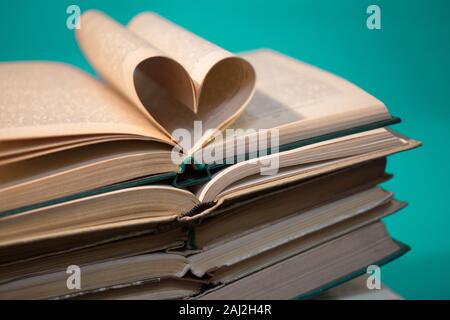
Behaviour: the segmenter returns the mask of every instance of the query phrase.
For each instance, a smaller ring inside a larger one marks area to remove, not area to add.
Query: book
[[[153,287],[151,283],[171,281],[171,290],[179,284],[184,288],[191,285],[200,289],[193,294],[210,294],[211,288],[218,290],[246,279],[292,257],[308,253],[316,247],[330,243],[354,233],[366,234],[366,226],[377,225],[379,219],[400,209],[404,204],[393,199],[392,194],[381,189],[362,185],[347,196],[342,195],[329,203],[304,208],[298,203],[287,202],[278,195],[272,197],[290,205],[280,208],[276,216],[261,222],[253,220],[237,232],[223,235],[194,250],[177,250],[172,246],[170,250],[162,251],[155,247],[151,248],[152,238],[145,238],[146,247],[142,243],[140,251],[136,245],[136,238],[93,247],[89,250],[68,251],[43,257],[3,263],[0,268],[0,298],[7,299],[63,298],[88,297],[103,292],[107,296],[138,291],[146,291],[140,286]],[[80,290],[69,290],[66,284],[66,266],[76,262],[82,270],[83,285]],[[363,261],[369,264],[377,262],[387,253],[378,247],[373,250],[378,254]],[[225,215],[221,214],[209,219],[222,219],[215,222],[217,230],[221,233]],[[236,214],[247,217],[256,211],[244,207]],[[365,237],[363,243],[352,238],[350,242],[363,245],[369,242],[380,243],[369,237]],[[329,281],[339,279],[345,275],[331,273]],[[314,288],[323,287],[327,283],[317,282]],[[350,252],[359,252],[351,246]],[[122,251],[132,248],[138,251]],[[269,209],[267,213],[274,212]]]
[[[239,281],[221,287],[217,287],[206,292],[197,298],[204,299],[256,299],[260,300],[267,299],[280,299],[303,298],[313,294],[314,290],[322,290],[328,286],[333,286],[332,281],[342,282],[344,278],[348,277],[352,278],[365,272],[367,266],[372,263],[381,265],[405,253],[409,248],[391,239],[381,221],[370,225],[312,249],[302,254],[297,255],[243,278]],[[318,272],[311,273],[315,268],[320,268]]]
[[[166,199],[168,186],[156,186],[162,190],[158,193],[147,190],[154,190],[155,186],[137,189],[147,192],[133,194],[137,190],[131,189],[110,194],[90,197],[39,209],[3,218],[0,224],[0,263],[29,258],[72,249],[115,242],[122,239],[140,236],[139,245],[132,239],[129,249],[139,252],[139,247],[163,249],[179,246],[184,243],[193,247],[201,247],[215,239],[220,239],[219,229],[228,237],[252,227],[252,223],[271,223],[282,211],[279,207],[292,203],[293,209],[300,209],[297,200],[301,197],[304,208],[326,202],[342,194],[368,186],[375,186],[388,178],[384,171],[386,164],[385,158],[381,158],[322,174],[308,179],[292,181],[257,192],[249,193],[232,200],[225,201],[192,215],[164,217],[166,213],[176,209],[183,212],[180,206],[184,203],[176,199],[175,194],[190,195],[187,191],[171,188],[174,194]],[[195,229],[196,244],[187,240],[187,233]],[[261,214],[267,210],[266,218]],[[202,221],[202,225],[196,226],[198,221]],[[170,231],[160,235],[161,231]],[[127,247],[126,240],[122,246]]]
[[[147,283],[137,286],[133,286],[119,290],[112,290],[102,291],[89,295],[89,298],[101,299],[132,300],[152,300],[177,299],[193,295],[200,291],[199,287],[201,283],[194,281],[183,281],[171,279],[157,281]],[[313,300],[404,300],[401,296],[388,287],[383,283],[380,290],[371,290],[367,289],[365,276],[361,276],[357,278],[344,283],[336,287],[330,289],[314,297]],[[83,299],[82,295],[79,299]]]
[[[383,103],[354,85],[334,75],[269,50],[260,50],[236,56],[151,13],[143,13],[134,18],[126,28],[99,12],[89,11],[81,16],[82,28],[77,31],[77,38],[81,49],[100,76],[102,82],[72,66],[53,62],[23,62],[1,63],[0,84],[3,93],[0,108],[2,116],[0,127],[0,200],[0,213],[4,216],[105,192],[158,182],[183,186],[203,183],[226,165],[227,154],[240,137],[247,143],[253,134],[235,134],[222,141],[210,136],[214,130],[235,129],[278,130],[283,167],[292,167],[289,150],[335,137],[342,144],[352,134],[393,124],[399,120],[391,116]],[[194,120],[202,121],[203,133],[186,146],[170,134],[181,128],[192,134]],[[195,158],[195,151],[207,154],[216,151],[220,155],[209,162],[195,163],[191,166],[201,172],[189,173],[189,160]],[[210,190],[214,185],[222,189],[227,186],[217,178],[202,191],[211,200],[216,194]],[[181,154],[177,161],[173,160],[174,148]],[[405,149],[418,145],[413,141],[409,141]],[[208,91],[225,97],[210,97]],[[247,153],[251,148],[247,145],[242,152]],[[165,29],[164,36],[155,31]],[[237,165],[235,171],[245,171]],[[259,160],[260,167],[268,166]],[[183,85],[184,81],[189,83],[188,88]],[[159,74],[171,74],[164,78]],[[234,155],[237,162],[243,161]]]

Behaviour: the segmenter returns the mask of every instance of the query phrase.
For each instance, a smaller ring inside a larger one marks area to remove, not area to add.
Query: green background
[[[395,128],[423,142],[424,146],[420,149],[394,156],[389,161],[389,171],[395,174],[395,178],[384,186],[396,193],[398,198],[409,201],[409,206],[398,214],[387,219],[388,228],[396,238],[411,245],[412,252],[382,269],[382,281],[407,298],[414,299],[450,298],[450,219],[448,215],[450,154],[448,145],[450,112],[448,98],[450,91],[450,1],[408,1],[404,0],[376,1],[355,0],[339,1],[326,0],[314,1],[287,0],[261,1],[172,1],[146,1],[28,0],[0,1],[0,61],[21,60],[56,60],[70,63],[93,72],[78,48],[72,31],[66,28],[66,9],[69,4],[78,4],[83,11],[93,7],[102,10],[122,23],[126,23],[137,13],[148,10],[155,11],[207,39],[231,51],[240,51],[265,47],[271,48],[338,74],[355,83],[385,102],[393,115],[400,116],[404,122]],[[366,8],[371,4],[380,5],[382,14],[382,30],[368,30],[366,26]]]

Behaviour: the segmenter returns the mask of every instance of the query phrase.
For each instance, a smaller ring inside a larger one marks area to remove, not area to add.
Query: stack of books
[[[409,248],[390,237],[381,219],[403,208],[406,204],[378,185],[393,177],[385,172],[387,156],[417,147],[420,143],[387,128],[401,120],[391,115],[383,103],[353,84],[334,75],[271,50],[260,50],[234,55],[153,13],[141,13],[124,27],[98,11],[87,11],[80,19],[76,35],[79,46],[101,79],[95,78],[72,66],[53,62],[12,62],[0,64],[0,299],[272,299],[307,298],[363,274],[370,265],[380,266],[402,255]]]

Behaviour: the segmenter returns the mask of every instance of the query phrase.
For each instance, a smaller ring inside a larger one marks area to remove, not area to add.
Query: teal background
[[[423,142],[424,146],[420,149],[394,156],[389,161],[389,171],[395,173],[395,178],[384,186],[396,193],[398,198],[409,201],[409,207],[386,220],[390,230],[396,238],[411,245],[412,252],[382,269],[382,281],[408,299],[450,299],[450,261],[449,172],[450,154],[449,149],[450,37],[450,1],[360,0],[334,1],[330,0],[310,1],[291,0],[177,1],[171,0],[149,1],[28,0],[0,1],[0,61],[21,60],[56,60],[70,63],[92,72],[90,67],[78,49],[73,32],[66,28],[66,9],[69,4],[78,4],[83,11],[92,8],[100,9],[125,24],[137,13],[147,10],[155,11],[207,39],[231,51],[240,51],[265,47],[271,48],[338,74],[355,83],[385,102],[393,115],[400,116],[404,122],[395,128]],[[382,13],[382,30],[371,30],[366,29],[366,7],[371,4],[380,5]]]

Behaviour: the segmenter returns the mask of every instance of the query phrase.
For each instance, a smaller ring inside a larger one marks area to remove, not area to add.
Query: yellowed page
[[[42,62],[14,62],[14,63],[0,63],[0,141],[5,141],[54,137],[105,134],[128,134],[145,136],[160,141],[171,142],[164,135],[131,104],[107,87],[86,73],[74,67],[60,63]]]
[[[354,118],[376,120],[386,119],[390,115],[383,103],[355,85],[337,76],[320,69],[271,50],[264,49],[249,52],[241,55],[251,62],[258,74],[256,94],[254,98],[234,125],[235,127],[248,128],[268,128],[292,126],[302,127],[302,123],[316,119],[327,122],[344,121],[348,115]]]
[[[3,165],[0,168],[0,212],[66,196],[93,189],[145,176],[169,172],[179,172],[179,166],[171,160],[171,146],[155,142],[131,140],[102,141],[95,144],[87,144],[82,147],[62,150],[26,160]],[[44,191],[41,186],[45,186]]]
[[[194,34],[152,12],[146,12],[138,15],[129,22],[128,28],[136,34],[163,52],[167,53],[170,57],[179,62],[187,71],[193,80],[196,88],[200,89],[208,73],[216,64],[225,59],[234,57],[233,54]]]
[[[136,104],[147,117],[151,118],[148,114],[146,109],[141,103],[134,89],[133,78],[133,72],[137,65],[144,59],[151,57],[161,56],[162,53],[105,15],[97,11],[88,11],[81,16],[81,23],[82,27],[76,31],[76,37],[79,45],[88,60],[102,78]]]
[[[101,139],[108,137],[116,137],[118,138],[123,136],[121,135],[85,135],[81,136],[67,136],[44,138],[40,139],[22,140],[4,141],[0,142],[0,160],[4,158],[28,153],[38,151],[79,143]]]
[[[249,141],[256,141],[255,137],[260,129],[278,129],[279,145],[285,144],[367,124],[391,118],[391,116],[383,103],[355,85],[337,76],[315,67],[268,49],[262,49],[245,53],[241,55],[253,64],[258,75],[256,85],[256,92],[246,109],[229,128],[235,130],[234,135],[226,136],[225,141],[214,142],[205,147],[205,154],[210,154],[212,150],[218,150],[223,149],[223,156],[229,155],[232,151],[239,136],[241,144],[244,137],[252,137],[245,140],[246,149],[250,151]],[[252,134],[248,129],[254,130]]]
[[[78,148],[82,150],[80,147],[84,147],[89,145],[122,140],[134,141],[141,140],[151,140],[153,139],[141,136],[127,135],[98,135],[93,136],[87,136],[85,139],[76,137],[72,140],[69,139],[72,137],[65,137],[68,139],[65,141],[50,143],[45,140],[47,139],[19,140],[18,142],[28,141],[36,143],[30,146],[30,151],[21,152],[19,148],[16,153],[8,156],[0,157],[0,166],[26,160],[61,151]],[[16,151],[16,150],[10,148],[10,152]],[[42,145],[38,144],[42,143]],[[0,147],[1,149],[1,142]]]
[[[135,104],[141,111],[147,111],[147,116],[164,132],[170,137],[174,130],[182,128],[193,132],[194,121],[202,121],[203,133],[210,129],[220,129],[237,117],[244,109],[254,92],[255,74],[253,67],[244,59],[231,54],[152,13],[141,14],[132,21],[127,29],[101,13],[96,11],[88,11],[81,16],[81,27],[77,32],[77,38],[81,48],[90,62],[101,76]],[[195,141],[198,145],[207,140],[207,135]]]

